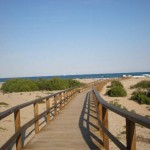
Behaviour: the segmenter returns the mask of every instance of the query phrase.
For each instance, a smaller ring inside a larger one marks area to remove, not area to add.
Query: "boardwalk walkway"
[[[34,137],[24,148],[24,150],[55,150],[86,150],[90,149],[94,150],[98,149],[102,149],[101,140],[99,136],[99,131],[97,125],[97,121],[96,116],[93,99],[92,98],[92,94],[88,91],[87,90],[74,97],[69,104],[65,106],[65,108],[61,111],[59,115],[57,115],[53,121],[52,121],[46,126],[37,134]]]

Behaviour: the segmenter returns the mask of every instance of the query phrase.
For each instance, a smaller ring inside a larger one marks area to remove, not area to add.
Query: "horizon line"
[[[106,74],[116,74],[131,73],[150,73],[150,71],[137,71],[133,72],[117,72],[103,73],[89,73],[81,74],[83,73],[79,74],[67,74],[53,75],[43,75],[39,76],[41,75],[37,76],[39,75],[33,76],[17,76],[15,77],[16,76],[12,77],[0,77],[0,79],[15,78],[25,78],[40,77],[53,77],[58,76],[56,77],[63,76],[71,76],[86,75],[91,75]]]

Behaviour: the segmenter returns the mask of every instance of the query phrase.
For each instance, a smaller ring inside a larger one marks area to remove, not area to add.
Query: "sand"
[[[79,82],[87,84],[93,82],[97,81],[98,80],[100,79],[98,78],[93,78],[95,79],[91,78],[82,79],[76,78],[78,79],[73,79],[78,81],[79,81]]]
[[[150,78],[132,78],[124,80],[121,81],[123,85],[127,92],[127,96],[122,98],[123,97],[109,97],[106,95],[105,94],[108,89],[107,86],[111,85],[110,81],[103,89],[100,94],[101,94],[102,98],[108,102],[113,101],[113,102],[117,102],[128,109],[128,111],[134,111],[138,114],[143,115],[141,116],[146,116],[146,115],[150,116],[150,105],[143,104],[141,105],[136,102],[132,100],[130,100],[131,95],[135,89],[130,89],[130,86],[135,84],[143,80],[149,80],[150,82]],[[125,144],[126,143],[125,128],[125,120],[124,118],[117,115],[110,111],[109,112],[109,130],[120,140]],[[137,141],[137,149],[140,150],[149,150],[150,148],[150,130],[139,125],[136,125]],[[113,150],[118,149],[110,140],[110,149]]]

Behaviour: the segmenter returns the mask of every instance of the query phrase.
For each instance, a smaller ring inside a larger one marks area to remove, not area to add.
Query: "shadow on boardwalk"
[[[92,95],[91,91],[90,93],[89,91],[86,96],[82,111],[80,117],[79,123],[79,127],[81,131],[83,137],[85,141],[89,147],[90,149],[95,150],[99,149],[103,149],[102,146],[103,144],[100,138],[100,135],[98,125],[97,127],[98,123],[95,109],[94,101]]]

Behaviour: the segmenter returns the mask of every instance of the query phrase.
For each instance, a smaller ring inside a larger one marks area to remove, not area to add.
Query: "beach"
[[[110,85],[110,82],[105,85],[100,94],[101,94],[102,98],[108,102],[112,101],[116,101],[117,102],[128,109],[128,111],[133,111],[133,110],[138,114],[142,115],[143,116],[150,115],[150,106],[145,104],[141,105],[134,101],[130,100],[131,95],[134,90],[135,89],[130,89],[130,86],[135,84],[143,80],[150,80],[150,78],[146,77],[139,77],[135,78],[131,77],[133,78],[128,78],[121,81],[127,91],[128,95],[124,97],[111,98],[105,95],[105,94],[107,90],[107,86]],[[0,105],[0,112],[2,112],[10,108],[23,103],[31,101],[35,99],[49,95],[53,93],[60,92],[58,91],[42,91],[26,92],[12,93],[8,93],[4,94],[1,90],[0,93],[0,103],[7,103],[4,105]],[[125,144],[125,119],[109,111],[109,130],[120,140]],[[14,118],[13,114],[6,118],[1,121],[0,126],[0,146],[15,132],[14,127]],[[150,146],[150,141],[149,136],[150,138],[150,132],[148,129],[144,128],[141,126],[137,125],[136,128],[137,136],[137,149],[139,149],[138,147],[143,147],[144,150],[148,150]],[[33,105],[28,107],[21,110],[21,125],[25,124],[29,120],[34,117],[33,109]],[[34,135],[34,126],[33,124],[24,134],[24,138],[28,137],[27,139],[24,144],[26,144]],[[90,83],[95,81],[99,79],[75,79],[83,83]],[[45,103],[40,103],[39,106],[39,113],[43,112],[46,108]],[[115,145],[110,141],[110,149],[117,149]],[[53,98],[51,101],[51,106],[53,103]],[[31,135],[28,138],[29,132]],[[41,122],[45,120],[41,120],[40,122]]]

